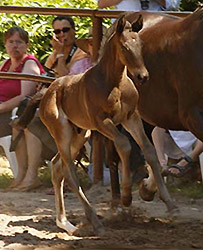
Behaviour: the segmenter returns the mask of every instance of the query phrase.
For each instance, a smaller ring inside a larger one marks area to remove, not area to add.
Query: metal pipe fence
[[[102,36],[102,22],[103,18],[114,18],[118,17],[122,13],[125,11],[110,10],[92,9],[85,9],[63,8],[41,7],[16,6],[8,6],[0,5],[0,13],[21,14],[27,14],[50,15],[66,15],[86,17],[91,17],[93,24],[93,61],[97,60],[97,53],[99,49]],[[31,80],[46,83],[50,83],[55,79],[49,77],[32,75],[19,73],[1,72],[0,74],[0,78],[11,79]],[[185,17],[192,12],[169,11],[163,13],[165,13],[181,17]],[[156,12],[159,13],[161,12]]]

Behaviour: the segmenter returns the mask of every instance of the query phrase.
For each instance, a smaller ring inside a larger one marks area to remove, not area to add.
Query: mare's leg
[[[93,131],[92,136],[92,153],[93,171],[93,184],[102,184],[103,182],[103,168],[104,158],[104,154],[103,139],[104,141],[103,135],[99,134],[97,131]]]
[[[129,166],[129,159],[131,148],[131,146],[129,141],[127,137],[121,133],[120,132],[113,123],[111,119],[107,118],[103,122],[99,121],[98,124],[102,124],[97,128],[98,131],[113,141],[117,151],[120,157],[122,165],[122,202],[124,206],[130,206],[132,201],[132,196],[131,191],[132,183],[130,171]]]
[[[112,141],[106,138],[104,141],[105,149],[105,155],[106,163],[110,170],[111,187],[112,195],[112,208],[117,207],[120,203],[120,187],[118,169],[119,157],[117,153],[114,145]]]
[[[142,122],[138,113],[136,112],[130,117],[131,118],[123,123],[122,124],[128,132],[129,131],[138,144],[142,150],[147,161],[152,168],[152,169],[160,195],[161,199],[166,203],[167,207],[170,212],[174,210],[176,208],[175,205],[174,205],[162,178],[160,170],[161,168],[154,148],[147,137],[144,131],[143,127]]]

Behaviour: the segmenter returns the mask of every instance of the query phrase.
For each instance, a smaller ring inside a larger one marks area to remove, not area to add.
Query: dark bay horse
[[[149,81],[145,84],[140,84],[134,81],[139,94],[138,109],[141,116],[144,120],[153,125],[172,130],[189,130],[198,138],[203,142],[203,62],[202,58],[203,52],[203,7],[201,7],[193,13],[185,18],[180,18],[166,15],[143,12],[144,27],[139,33],[141,39],[143,43],[143,47],[142,51],[145,64],[149,72]],[[146,180],[143,183],[141,191],[142,197],[148,196],[147,191],[152,190]],[[131,23],[140,13],[127,13],[126,17]]]
[[[129,206],[132,200],[131,189],[131,180],[129,170],[129,156],[131,148],[130,144],[127,138],[119,132],[116,126],[120,124],[131,133],[143,151],[146,158],[153,170],[158,186],[162,200],[166,203],[169,211],[175,210],[175,207],[165,186],[159,170],[160,166],[154,149],[145,134],[139,114],[137,110],[138,94],[136,88],[131,80],[127,75],[127,68],[135,80],[142,84],[148,80],[148,72],[144,65],[141,52],[141,42],[137,33],[142,27],[142,19],[140,15],[137,20],[131,24],[122,16],[115,24],[115,30],[108,39],[105,45],[103,54],[97,64],[90,69],[86,73],[74,76],[66,76],[59,78],[51,84],[40,102],[40,118],[47,127],[55,140],[60,155],[53,160],[52,179],[55,191],[55,196],[57,217],[56,221],[58,226],[66,230],[70,235],[77,229],[66,219],[63,197],[63,181],[65,177],[72,191],[76,193],[84,208],[87,218],[92,224],[96,233],[101,228],[101,224],[78,183],[75,173],[75,167],[73,162],[79,150],[86,141],[89,134],[90,130],[96,130],[108,138],[113,141],[122,163],[122,205]],[[62,165],[58,160],[60,157],[62,161]]]
[[[177,130],[189,130],[198,138],[203,142],[203,61],[201,56],[203,52],[203,6],[185,18],[173,18],[169,21],[159,22],[154,25],[146,27],[139,32],[140,37],[143,42],[143,56],[146,67],[149,72],[150,78],[147,84],[138,84],[134,81],[138,90],[139,94],[138,108],[142,118],[151,124],[168,129]],[[152,15],[158,16],[156,14],[146,13],[142,13],[144,20],[152,19]],[[125,17],[129,20],[133,20],[139,13],[130,13]]]

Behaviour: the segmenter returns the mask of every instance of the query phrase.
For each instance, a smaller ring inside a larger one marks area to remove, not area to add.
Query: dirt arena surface
[[[111,195],[109,186],[101,187],[95,186],[86,192],[88,198],[97,211],[98,216],[103,223],[106,232],[101,236],[95,235],[91,226],[86,221],[82,207],[73,193],[66,193],[65,204],[68,217],[71,222],[80,228],[76,236],[68,236],[66,232],[56,227],[55,222],[55,214],[54,195],[45,195],[45,189],[41,188],[33,192],[7,192],[3,189],[0,189],[0,250],[63,250],[78,249],[76,250],[99,249],[163,249],[203,249],[203,199],[192,199],[184,197],[178,193],[171,195],[180,210],[179,216],[174,219],[170,219],[167,213],[165,204],[156,196],[154,202],[145,202],[140,199],[137,191],[133,191],[133,202],[131,210],[125,213],[113,214],[110,208]],[[0,174],[12,173],[0,158]]]
[[[157,198],[152,202],[145,202],[140,199],[136,191],[133,194],[133,203],[131,213],[127,213],[112,216],[111,210],[109,208],[110,194],[109,187],[102,187],[98,188],[93,188],[86,192],[88,197],[92,203],[96,207],[97,213],[103,222],[105,229],[104,235],[100,236],[95,235],[91,226],[87,224],[82,208],[75,196],[71,193],[66,194],[65,202],[67,209],[67,213],[71,222],[79,226],[78,236],[69,236],[64,232],[56,227],[55,222],[55,217],[54,196],[46,195],[43,189],[33,192],[25,193],[19,192],[6,192],[0,189],[0,249],[27,250],[38,250],[43,249],[47,250],[56,249],[124,249],[132,248],[137,249],[203,249],[203,199],[195,200],[177,196],[173,198],[180,209],[181,213],[175,220],[168,219],[165,205]]]

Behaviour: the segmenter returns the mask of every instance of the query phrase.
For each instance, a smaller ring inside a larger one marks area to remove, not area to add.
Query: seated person
[[[33,56],[26,53],[29,45],[29,40],[28,33],[20,27],[16,26],[7,30],[4,35],[4,42],[6,50],[10,58],[4,61],[0,67],[1,72],[15,72],[40,75],[40,74],[45,72],[39,61]],[[11,120],[11,113],[13,109],[20,104],[20,103],[26,96],[35,94],[36,89],[36,82],[24,80],[0,79],[0,138],[12,134],[12,129],[9,124]],[[18,154],[18,147],[16,150]],[[14,135],[16,132],[14,130]],[[17,154],[17,159],[19,159]],[[20,162],[17,163],[20,165]],[[19,173],[21,172],[19,169]]]
[[[59,77],[70,74],[76,74],[81,73],[87,70],[92,64],[90,55],[89,55],[76,46],[75,31],[75,25],[72,18],[68,16],[59,16],[54,19],[52,23],[53,29],[53,33],[52,44],[54,51],[48,58],[45,65],[48,69],[52,70],[55,75]],[[22,177],[25,175],[25,171],[21,171],[21,181],[16,184],[14,189],[22,191],[27,191],[34,188],[39,184],[36,178],[35,182],[32,175],[37,176],[37,172],[41,159],[51,160],[53,156],[57,153],[57,149],[54,141],[49,132],[38,116],[38,112],[37,111],[35,117],[24,131],[26,131],[27,136],[29,136],[29,144],[27,144],[27,154],[21,155],[21,166],[26,166],[26,159],[29,161],[28,168],[31,171],[27,171],[26,177]],[[33,156],[32,145],[38,145],[38,149],[36,152]],[[39,147],[39,141],[42,144]]]
[[[163,168],[163,174],[170,175],[177,177],[181,177],[185,175],[191,168],[195,166],[195,162],[197,162],[199,155],[202,151],[202,144],[191,132],[185,131],[170,131],[172,130],[167,131],[163,128],[155,127],[152,133],[152,137],[153,141],[157,154],[160,163]],[[169,168],[167,164],[168,162],[168,158],[179,160],[178,164],[172,164]]]
[[[59,16],[54,19],[52,23],[53,29],[53,37],[51,43],[54,50],[52,54],[48,58],[45,64],[46,68],[53,70],[55,75],[60,77],[66,75],[70,75],[82,73],[86,71],[92,64],[91,58],[88,54],[83,51],[76,45],[75,32],[75,26],[74,22],[72,18],[68,16]]]
[[[7,53],[9,54],[10,58],[4,61],[0,67],[0,71],[5,72],[19,72],[38,75],[44,71],[38,60],[33,56],[27,54],[27,50],[29,45],[28,33],[21,28],[16,26],[11,28],[5,33],[4,37],[4,41]],[[36,83],[31,81],[24,81],[8,79],[0,79],[0,117],[1,121],[0,124],[0,137],[11,135],[12,129],[9,124],[12,111],[14,107],[18,106],[25,96],[34,94],[36,89]]]

